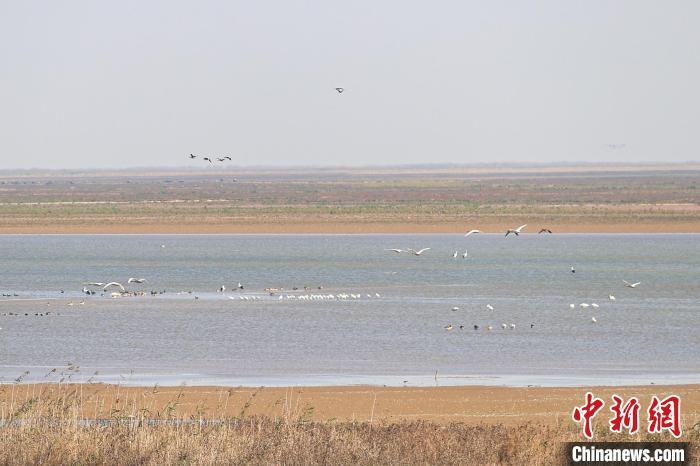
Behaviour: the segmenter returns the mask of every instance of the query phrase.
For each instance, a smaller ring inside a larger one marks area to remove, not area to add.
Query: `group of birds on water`
[[[405,249],[393,248],[386,249],[386,251],[397,253],[407,252],[416,256],[420,256],[432,248],[425,248],[418,250],[410,248]],[[516,228],[507,229],[505,233],[505,238],[511,234],[518,236],[522,233],[528,224],[524,224]],[[624,287],[635,288],[639,286],[642,282],[629,282],[623,279]],[[596,309],[600,307],[597,303],[581,303],[578,307],[585,308],[592,308]],[[517,324],[511,323],[502,323],[500,328],[514,330]],[[472,235],[482,233],[482,231],[477,229],[472,229],[463,236],[468,237]],[[537,234],[553,234],[552,230],[548,228],[541,228]],[[451,323],[443,327],[446,331],[451,331],[456,327]],[[468,250],[465,250],[461,255],[463,259],[468,259]],[[455,260],[460,254],[460,251],[455,251],[452,256]],[[489,310],[493,312],[494,308],[490,303],[485,306]],[[597,323],[598,321],[595,316],[591,316],[591,323]],[[611,301],[615,301],[616,297],[611,294],[607,297]],[[478,325],[474,324],[473,329],[478,331],[481,327]],[[493,329],[492,325],[488,325],[484,328],[489,331]],[[569,304],[570,309],[576,309],[576,304]],[[460,311],[459,307],[455,306],[450,310],[455,311]],[[571,266],[570,271],[575,274],[576,270],[574,266]],[[459,324],[458,328],[462,330],[466,327]],[[534,328],[535,324],[531,323],[529,328]]]
[[[312,289],[304,285],[305,294],[294,294],[302,289],[293,286],[287,293],[283,288],[266,288],[265,291],[271,296],[278,295],[277,300],[315,301],[338,300],[351,300],[363,298],[361,293],[338,292],[334,293],[307,293]],[[101,289],[101,297],[112,288],[120,290],[109,293],[112,298],[127,296],[140,296],[145,295],[145,291],[128,291],[121,282],[112,281],[110,282],[85,282],[82,291],[88,295],[94,295],[98,292],[94,288]],[[399,254],[405,252],[417,256],[421,256],[432,248],[428,247],[420,249],[406,248],[408,249],[390,248],[385,250]],[[246,301],[258,301],[264,299],[260,296],[239,294],[238,296],[228,295],[228,299]],[[505,238],[511,234],[519,236],[528,225],[524,224],[518,227],[506,230]],[[145,278],[130,277],[126,283],[140,285],[147,283]],[[443,328],[449,332],[456,328],[464,330],[465,324],[454,325],[450,323]],[[580,308],[600,308],[599,303],[579,303]],[[630,282],[623,280],[624,286],[630,288],[637,288],[642,282]],[[503,322],[500,326],[503,330],[516,328],[516,324]],[[472,229],[466,233],[465,238],[483,232],[477,229]],[[553,234],[549,228],[541,228],[538,234]],[[239,292],[245,289],[243,284],[239,282],[233,288]],[[382,298],[379,293],[366,294],[366,298]],[[220,293],[225,293],[227,289],[225,285],[221,285],[216,291]],[[21,313],[6,313],[2,316],[21,316]],[[50,316],[50,312],[44,313],[35,313],[34,316]],[[494,330],[492,324],[482,327],[488,331]],[[150,291],[151,295],[162,294],[166,291]],[[2,297],[19,296],[16,294],[2,293]],[[482,328],[477,323],[471,327],[476,331]],[[610,301],[615,301],[616,297],[611,294],[607,296]],[[450,309],[454,312],[461,310],[457,305]],[[464,259],[468,258],[468,250],[461,254]],[[494,311],[494,306],[487,304],[486,309]],[[460,251],[455,251],[452,257],[457,258]],[[597,324],[597,320],[594,315],[590,320]],[[576,273],[576,269],[571,265],[571,273]],[[568,308],[575,309],[576,305],[572,303]],[[191,291],[177,293],[194,294]],[[80,301],[78,305],[84,305],[86,301]],[[530,323],[530,328],[534,328],[536,324]],[[318,286],[316,290],[322,290],[323,286]],[[76,304],[71,301],[68,306]],[[194,299],[200,299],[195,294]],[[23,316],[30,316],[28,312]]]

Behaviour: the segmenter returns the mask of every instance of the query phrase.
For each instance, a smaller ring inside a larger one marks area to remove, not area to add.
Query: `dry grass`
[[[82,385],[69,384],[56,391],[40,387],[29,396],[10,397],[0,416],[0,464],[220,464],[224,463],[273,464],[555,464],[563,461],[563,442],[581,439],[574,425],[548,426],[528,423],[514,426],[495,424],[470,425],[460,424],[439,425],[424,421],[394,423],[378,422],[311,422],[309,406],[285,405],[282,416],[274,417],[248,416],[247,410],[254,395],[238,402],[238,416],[219,417],[217,411],[179,416],[180,395],[176,394],[164,404],[151,406],[115,393],[112,399],[122,400],[108,407],[109,417],[95,420],[92,407],[84,404]],[[614,437],[601,426],[595,440],[671,440],[666,436]],[[685,440],[697,445],[700,441],[698,427],[686,426]],[[6,386],[3,390],[13,390],[15,386]]]

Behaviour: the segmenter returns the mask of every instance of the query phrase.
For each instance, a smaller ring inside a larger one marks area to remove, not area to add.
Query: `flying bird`
[[[400,253],[404,252],[404,250],[395,248],[390,248],[392,249],[385,249],[385,251],[391,251],[396,253]]]
[[[454,252],[452,257],[455,258],[457,258],[458,254],[458,251],[456,251]]]
[[[212,158],[206,157],[204,157],[203,160],[210,162],[208,163],[213,163],[211,159]]]
[[[336,87],[335,90],[340,94],[342,94],[344,92],[344,88],[340,87]]]
[[[467,259],[468,255],[468,250],[465,249],[465,251],[462,255],[463,259]]]
[[[220,162],[222,162],[227,159],[225,158],[218,158],[216,159]]]
[[[482,232],[481,231],[477,229],[472,229],[463,236],[466,237],[467,237],[473,234],[477,234]]]
[[[515,229],[508,229],[505,235],[507,237],[510,233],[514,233],[517,237],[527,225],[528,224],[525,224]]]
[[[623,280],[624,283],[626,287],[632,288],[636,288],[637,286],[641,284],[641,282],[632,283],[628,282],[625,280]]]
[[[546,228],[542,228],[539,232],[538,234],[545,233],[553,234],[551,230]]]
[[[125,289],[123,285],[117,282],[111,282],[104,285],[103,290],[106,291],[108,287],[114,286],[119,287],[123,293],[125,290]]]
[[[424,248],[417,251],[410,248],[409,247],[408,251],[413,253],[414,255],[419,256],[424,252],[431,249],[432,248]]]
[[[230,161],[232,161],[232,158],[229,156],[224,156],[224,159],[226,159]]]
[[[147,281],[146,280],[145,278],[129,278],[127,282],[128,283],[134,283],[141,284]]]
[[[194,159],[198,157],[197,156],[193,154],[190,153],[189,156],[190,159]]]

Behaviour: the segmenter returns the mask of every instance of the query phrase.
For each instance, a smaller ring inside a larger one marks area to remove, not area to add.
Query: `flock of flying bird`
[[[404,249],[394,248],[389,248],[384,250],[399,253],[407,252],[416,256],[420,256],[432,248],[424,248],[419,250],[415,250],[411,248]],[[516,228],[508,229],[505,234],[506,238],[509,234],[513,234],[518,237],[527,226],[527,223]],[[582,308],[600,308],[597,303],[582,303],[578,306]],[[623,280],[624,286],[630,288],[635,288],[641,284],[641,282],[635,282],[633,283]],[[476,234],[483,233],[477,229],[472,229],[463,236],[467,237]],[[502,329],[510,328],[512,331],[517,326],[513,323],[509,324],[503,323],[501,325]],[[546,233],[552,234],[551,230],[547,228],[543,228],[539,230],[538,234]],[[448,324],[443,328],[448,331],[452,331],[454,328],[453,324]],[[468,259],[468,249],[462,253],[462,258]],[[493,311],[494,307],[490,304],[486,304],[486,309]],[[617,300],[611,293],[608,297],[611,302]],[[454,259],[458,257],[460,251],[455,251],[452,256]],[[597,323],[597,319],[594,315],[591,319],[591,323]],[[450,310],[457,311],[461,308],[455,306]],[[575,310],[576,304],[570,304],[569,307]],[[572,265],[570,271],[573,273],[577,272]],[[474,330],[479,330],[479,325],[473,325]],[[485,330],[493,330],[492,326],[488,325]],[[459,325],[459,329],[464,329],[464,325]],[[530,328],[534,328],[534,324],[530,323]]]

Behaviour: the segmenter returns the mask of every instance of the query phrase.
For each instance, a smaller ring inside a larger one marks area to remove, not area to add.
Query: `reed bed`
[[[144,396],[125,399],[113,392],[111,406],[96,407],[94,403],[88,404],[83,396],[82,384],[59,384],[49,389],[44,386],[30,391],[25,384],[22,396],[12,397],[17,384],[0,386],[6,400],[0,407],[0,464],[244,464],[558,464],[564,460],[563,442],[581,439],[579,431],[572,424],[551,426],[528,423],[512,426],[496,424],[468,425],[458,423],[443,425],[422,421],[392,423],[372,421],[310,421],[310,407],[283,401],[282,415],[274,417],[247,415],[251,400],[237,400],[237,416],[223,416],[226,400],[212,410],[180,414],[180,394],[157,406],[143,402],[149,389],[144,389]],[[595,440],[672,440],[663,436],[614,436],[600,427]],[[697,425],[687,427],[683,439],[695,445],[700,444],[700,432]]]

